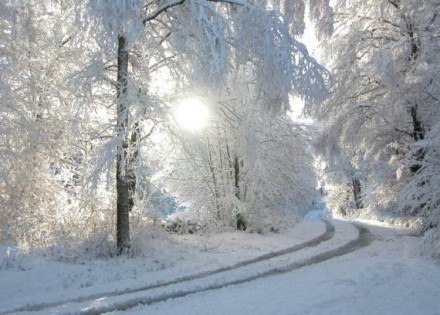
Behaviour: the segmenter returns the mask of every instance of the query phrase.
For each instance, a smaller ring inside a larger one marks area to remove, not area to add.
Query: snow
[[[294,252],[205,277],[148,290],[139,290],[143,287],[187,275],[220,268],[299,244],[323,234],[326,228],[322,221],[309,221],[305,220],[286,231],[262,235],[238,232],[198,235],[175,235],[171,238],[162,237],[154,240],[150,255],[143,258],[116,258],[104,260],[80,260],[72,262],[55,261],[49,257],[25,255],[13,250],[7,255],[7,247],[1,247],[0,266],[0,314],[11,312],[22,307],[37,314],[73,314],[82,312],[99,313],[109,310],[111,314],[257,314],[440,314],[440,275],[438,262],[419,255],[422,239],[410,236],[409,231],[383,226],[373,225],[369,222],[358,223],[368,228],[375,237],[372,243],[347,254],[279,273],[261,277],[265,272],[301,263],[322,253],[337,249],[358,238],[358,229],[350,222],[331,220],[335,228],[335,236],[313,247],[307,247]],[[161,302],[154,301],[180,293],[185,296],[178,298],[168,298]],[[38,309],[37,304],[45,304],[50,307]],[[59,302],[76,299],[76,302],[56,304]],[[123,311],[112,311],[122,306],[128,307]],[[147,301],[153,301],[150,305],[136,305]],[[238,279],[240,284],[227,285]],[[245,280],[255,276],[256,280]],[[193,291],[202,291],[197,293],[188,294]]]
[[[316,201],[315,206],[312,210],[307,212],[304,217],[307,220],[316,220],[325,218],[330,217],[329,212],[327,208],[323,199],[321,198],[320,200]]]

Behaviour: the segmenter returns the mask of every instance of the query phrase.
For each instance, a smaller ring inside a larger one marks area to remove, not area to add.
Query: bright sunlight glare
[[[188,97],[179,101],[174,112],[174,117],[178,124],[185,129],[189,131],[199,131],[205,127],[208,121],[209,117],[209,111],[206,105],[199,99],[195,97]]]

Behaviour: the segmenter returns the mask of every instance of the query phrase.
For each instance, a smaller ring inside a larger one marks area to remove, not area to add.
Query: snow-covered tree
[[[114,85],[116,94],[116,127],[114,142],[117,148],[116,186],[117,194],[117,238],[119,251],[123,251],[129,244],[129,213],[132,206],[132,196],[136,180],[136,161],[139,149],[133,139],[141,138],[137,133],[139,125],[136,121],[138,91],[140,87],[148,95],[149,89],[134,82],[132,78],[136,77],[139,56],[144,57],[152,63],[165,65],[170,73],[177,76],[181,87],[206,91],[215,95],[221,94],[225,78],[231,67],[231,59],[233,53],[237,65],[249,64],[250,77],[255,83],[254,91],[260,95],[256,102],[275,114],[289,107],[288,96],[292,89],[307,99],[317,98],[325,96],[325,71],[309,58],[304,47],[292,38],[289,30],[299,19],[284,18],[281,12],[277,10],[275,3],[265,2],[192,0],[188,1],[151,1],[153,2],[121,0],[122,1],[77,1],[79,12],[88,12],[79,18],[80,22],[88,27],[90,36],[97,44],[90,49],[96,50],[94,64],[106,65],[112,60],[117,60],[116,72],[111,76],[101,76]],[[149,69],[145,69],[144,78],[150,77]],[[292,12],[286,11],[286,17]],[[139,48],[141,55],[136,53]]]
[[[283,154],[305,150],[305,133],[282,117],[289,104],[289,97],[294,94],[309,102],[326,97],[328,74],[307,52],[305,47],[293,37],[304,32],[305,3],[301,1],[240,1],[179,0],[157,1],[127,0],[110,1],[80,0],[70,2],[53,0],[2,1],[0,8],[2,19],[0,81],[2,102],[1,113],[0,165],[1,208],[1,239],[28,239],[28,245],[38,238],[43,246],[58,238],[83,239],[92,238],[95,232],[112,233],[115,229],[118,252],[126,252],[130,243],[129,218],[131,210],[138,213],[145,204],[146,180],[154,176],[149,173],[162,165],[151,154],[158,147],[151,138],[160,139],[159,132],[165,131],[168,110],[180,95],[203,93],[218,104],[217,126],[206,131],[206,160],[211,182],[214,176],[226,176],[219,166],[228,166],[233,175],[225,189],[239,201],[256,200],[262,202],[288,200],[283,192],[291,191],[300,177],[278,176],[271,187],[266,179],[271,172],[279,172]],[[320,14],[329,8],[325,0],[310,4]],[[285,164],[286,169],[308,173],[295,167],[303,163]],[[265,152],[280,149],[279,154],[268,157]],[[239,121],[231,121],[231,116],[242,117]],[[300,193],[295,200],[300,205]],[[116,216],[112,210],[116,202]],[[230,159],[225,158],[229,149]],[[296,159],[302,161],[303,154]]]
[[[270,119],[255,112],[251,103],[247,102],[244,107],[231,101],[226,104],[220,104],[209,124],[203,131],[201,136],[177,129],[174,133],[180,134],[175,138],[173,153],[166,158],[167,167],[163,179],[169,191],[173,192],[178,200],[186,205],[202,219],[215,220],[240,229],[246,228],[251,221],[254,229],[259,224],[258,220],[266,209],[270,208],[274,215],[278,211],[288,209],[293,213],[300,215],[312,206],[316,185],[311,156],[308,152],[309,141],[306,130],[286,118],[277,117]],[[235,108],[233,113],[230,108]]]
[[[62,214],[67,206],[68,197],[65,188],[73,179],[70,157],[66,157],[64,150],[69,140],[69,135],[66,131],[69,127],[71,110],[69,106],[70,96],[64,85],[64,74],[74,67],[75,61],[67,51],[73,28],[71,16],[72,7],[57,1],[3,1],[0,8],[2,31],[0,35],[2,43],[1,47],[0,82],[2,104],[0,110],[1,127],[0,148],[0,188],[2,192],[0,199],[1,214],[0,225],[0,239],[12,240],[27,245],[37,242],[49,243],[50,235],[54,232],[59,232],[55,223]]]
[[[438,40],[439,20],[437,12],[439,1],[373,0],[369,1],[335,1],[335,32],[327,42],[326,49],[335,84],[328,102],[309,108],[322,125],[325,138],[327,157],[336,152],[352,165],[346,176],[361,174],[358,178],[362,197],[362,203],[375,213],[380,210],[396,208],[398,200],[406,200],[399,205],[403,213],[419,214],[434,211],[421,196],[427,197],[436,205],[438,198],[432,193],[431,186],[435,182],[423,180],[429,167],[425,167],[426,154],[433,144],[432,133],[439,119],[438,100]],[[425,140],[429,135],[430,141]]]

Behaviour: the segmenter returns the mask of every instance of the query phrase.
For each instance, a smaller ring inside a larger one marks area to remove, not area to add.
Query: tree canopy
[[[24,248],[49,247],[84,248],[98,254],[129,253],[141,230],[177,209],[186,208],[202,223],[263,232],[268,218],[287,210],[301,217],[313,205],[320,185],[330,212],[335,215],[418,221],[420,234],[439,226],[439,168],[438,163],[440,82],[438,0],[309,0],[74,0],[5,0],[0,5],[0,96],[0,242],[14,242]],[[200,102],[207,112],[203,127],[186,130],[178,123],[176,107],[184,99]],[[323,65],[308,53],[305,36],[306,20],[313,24]],[[287,115],[299,98],[304,105],[304,113],[313,121],[305,125]]]

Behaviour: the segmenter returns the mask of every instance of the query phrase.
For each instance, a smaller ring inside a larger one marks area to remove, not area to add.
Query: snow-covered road
[[[112,314],[155,314],[168,315],[177,314],[253,314],[301,315],[338,314],[344,315],[363,314],[387,315],[394,314],[440,314],[440,270],[438,265],[419,257],[412,256],[415,243],[408,245],[408,237],[387,235],[387,231],[382,231],[386,236],[379,234],[378,240],[369,246],[348,254],[317,264],[312,265],[290,272],[270,277],[262,278],[252,282],[201,293],[148,306],[140,306],[125,312],[116,312]]]
[[[182,298],[170,300],[148,306],[142,305],[124,312],[113,312],[112,314],[236,314],[275,314],[279,315],[314,314],[440,314],[440,269],[439,264],[416,255],[419,240],[392,229],[377,227],[370,227],[377,239],[372,244],[341,256],[286,273],[260,278],[254,281],[222,288],[218,290],[198,293]]]
[[[193,264],[202,267],[196,271],[187,269],[173,275],[167,272],[151,281],[136,279],[126,282],[110,282],[104,286],[92,286],[83,290],[64,290],[64,294],[56,293],[41,295],[37,298],[31,295],[7,301],[0,301],[0,313],[65,314],[98,314],[107,312],[117,314],[268,314],[440,314],[440,303],[437,297],[440,296],[440,268],[436,263],[416,255],[420,240],[406,235],[402,231],[381,227],[374,227],[338,221],[320,222],[305,222],[296,227],[288,238],[277,239],[281,244],[257,247],[241,239],[236,240],[231,252],[242,250],[244,258],[238,259],[233,254],[218,256],[224,262],[208,267],[195,257]],[[255,247],[265,252],[256,255]],[[223,240],[228,246],[232,244]],[[254,241],[260,237],[255,235]]]

